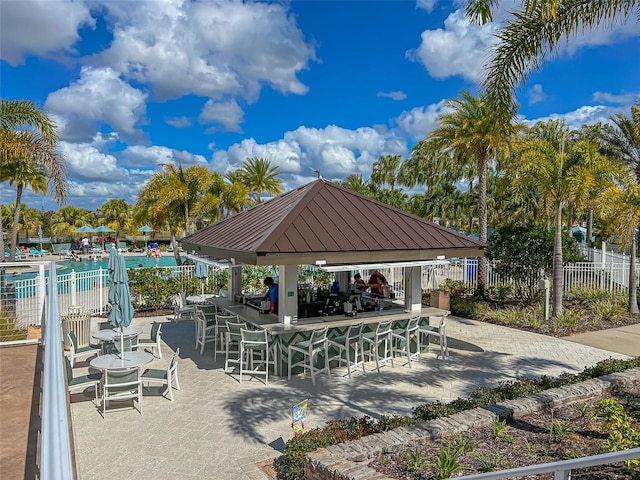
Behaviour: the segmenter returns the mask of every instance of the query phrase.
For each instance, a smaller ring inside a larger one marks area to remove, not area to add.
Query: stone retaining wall
[[[522,398],[462,412],[409,427],[403,427],[381,433],[363,437],[357,440],[332,446],[307,454],[305,460],[305,480],[394,480],[368,466],[370,460],[386,452],[393,452],[417,442],[428,442],[439,438],[445,433],[455,433],[464,431],[470,428],[491,425],[496,418],[520,418],[530,413],[602,395],[608,391],[640,379],[640,367],[622,372],[615,373],[575,384],[551,389]]]

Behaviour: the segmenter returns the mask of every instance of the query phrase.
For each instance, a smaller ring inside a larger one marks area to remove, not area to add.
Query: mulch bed
[[[134,318],[156,317],[159,316],[174,316],[174,309],[153,309],[155,310],[137,311],[134,314]],[[97,318],[108,318],[109,314],[105,313],[106,314],[96,315]]]
[[[471,429],[457,436],[425,444],[417,444],[394,453],[384,454],[372,462],[371,467],[397,480],[428,480],[440,478],[434,466],[442,445],[455,444],[463,439],[476,447],[460,455],[459,463],[466,468],[453,474],[451,478],[464,476],[476,472],[499,470],[593,455],[609,451],[603,445],[608,436],[602,426],[602,419],[592,417],[593,408],[599,398],[583,401],[551,410],[529,414],[518,420],[507,420],[502,435],[497,437],[493,426]],[[633,474],[619,464],[600,467],[595,471],[581,471],[578,477],[574,471],[572,478],[584,480],[603,480],[640,479],[640,467]],[[626,413],[634,418],[633,428],[640,429],[640,382],[636,382],[609,396],[625,406]],[[553,479],[553,474],[519,477],[525,479]],[[559,422],[556,436],[551,433],[552,421]],[[423,463],[419,468],[408,470],[409,462],[413,465]]]

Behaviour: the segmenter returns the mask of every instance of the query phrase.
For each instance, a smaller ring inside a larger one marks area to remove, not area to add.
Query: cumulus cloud
[[[102,153],[92,144],[71,143],[63,141],[59,143],[59,148],[65,157],[67,165],[69,177],[85,181],[102,180],[107,179],[114,182],[125,181],[128,175],[126,169],[119,167],[117,160],[113,155]]]
[[[618,94],[614,94],[606,92],[597,91],[593,95],[593,100],[599,102],[611,104],[624,105],[629,105],[633,103],[638,99],[640,99],[640,92],[632,93],[634,92],[627,92]]]
[[[44,0],[21,0],[19,1],[3,1],[0,5],[0,43],[2,47],[0,51],[0,58],[15,66],[24,62],[26,56],[32,55],[41,56],[49,56],[61,52],[75,53],[73,46],[79,38],[78,31],[79,27],[95,27],[95,20],[91,17],[89,8],[82,2],[67,0],[50,1]]]
[[[180,164],[184,166],[195,165],[207,165],[207,160],[202,155],[198,155],[185,151],[181,151],[161,146],[148,146],[135,145],[127,147],[119,156],[123,165],[130,167],[148,167],[154,169],[160,165],[165,164],[175,165]]]
[[[63,119],[60,134],[62,139],[80,141],[86,141],[92,136],[96,129],[95,124],[102,122],[110,126],[123,137],[137,137],[140,133],[136,129],[136,124],[143,119],[146,112],[146,104],[147,94],[123,81],[116,72],[108,68],[100,68],[82,67],[80,74],[80,78],[69,86],[49,94],[45,103],[44,108]]]
[[[404,92],[400,91],[396,91],[384,92],[381,91],[377,93],[377,97],[383,97],[390,98],[397,101],[403,100],[407,98],[407,96]]]
[[[528,101],[528,105],[533,105],[543,101],[547,99],[547,94],[543,90],[542,84],[535,84],[527,91]]]
[[[195,2],[188,0],[178,0],[170,2],[104,2],[113,31],[113,43],[92,61],[105,64],[132,80],[150,85],[159,99],[171,99],[190,94],[216,99],[224,95],[241,96],[250,101],[256,100],[264,83],[283,93],[305,94],[308,88],[298,80],[297,74],[308,67],[308,62],[315,59],[315,48],[307,43],[293,16],[287,13],[286,6],[278,3],[252,2],[240,2],[233,0],[218,0],[214,2]]]
[[[407,136],[415,142],[423,138],[438,126],[437,116],[445,112],[443,105],[445,101],[443,100],[438,103],[429,105],[425,107],[417,107],[409,111],[404,111],[393,121],[396,125],[396,132],[402,136]]]
[[[192,124],[191,120],[184,116],[180,117],[165,117],[165,121],[167,124],[172,126],[176,128],[186,128],[191,126]]]
[[[242,131],[240,127],[244,117],[244,112],[234,98],[229,100],[221,101],[217,102],[213,100],[208,100],[204,106],[200,114],[199,119],[200,123],[214,123],[222,126],[224,130],[240,133]],[[207,133],[212,133],[216,131],[216,127],[207,130]]]
[[[586,124],[593,124],[597,122],[610,123],[610,117],[620,112],[628,114],[629,108],[612,107],[601,105],[594,106],[583,106],[573,111],[561,114],[555,114],[530,120],[525,120],[525,123],[531,125],[539,121],[545,121],[555,119],[565,120],[567,124],[570,128],[576,129]]]

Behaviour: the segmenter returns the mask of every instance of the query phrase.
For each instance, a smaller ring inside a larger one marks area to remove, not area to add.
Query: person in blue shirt
[[[269,300],[271,304],[271,312],[278,313],[278,308],[277,310],[278,302],[278,285],[272,277],[266,277],[262,283],[269,288],[264,297],[263,300]]]

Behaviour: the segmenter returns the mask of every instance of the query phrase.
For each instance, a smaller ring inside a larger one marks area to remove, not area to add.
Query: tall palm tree
[[[125,227],[127,221],[130,216],[131,208],[124,199],[111,199],[106,202],[96,210],[104,215],[104,219],[109,223],[110,229],[115,227],[116,233],[116,244],[117,246],[117,241],[120,235],[120,231]]]
[[[516,130],[509,116],[507,121],[495,117],[488,103],[484,94],[480,93],[476,96],[464,90],[459,97],[445,101],[446,112],[438,116],[439,126],[428,135],[427,139],[437,148],[449,151],[452,155],[453,161],[460,165],[473,165],[477,167],[478,181],[479,227],[479,238],[481,242],[486,242],[487,236],[487,178],[490,161],[498,158],[508,152],[510,140]],[[487,261],[483,255],[479,261],[478,284],[478,290],[481,295],[485,294],[487,282]]]
[[[342,186],[359,194],[371,197],[373,196],[373,189],[371,184],[363,179],[362,175],[351,174],[346,176],[344,180],[338,183]]]
[[[12,234],[12,241],[9,260],[14,260],[17,243],[17,219],[19,219],[20,201],[23,189],[27,185],[33,188],[34,184],[25,184],[26,172],[34,173],[38,171],[52,182],[54,199],[60,203],[65,200],[68,187],[66,171],[66,163],[63,155],[55,148],[58,140],[56,126],[47,113],[41,110],[33,102],[21,100],[8,100],[0,99],[0,166],[7,175],[12,172],[22,175],[22,181],[17,177],[10,179],[3,173],[3,178],[16,186],[16,209]],[[0,237],[0,249],[4,252],[4,242]],[[37,179],[32,174],[31,179]],[[43,193],[47,191],[45,186]]]
[[[392,190],[396,188],[395,187],[401,162],[401,155],[381,155],[378,159],[372,166],[371,181],[375,186],[382,187],[385,185],[389,185]]]
[[[631,256],[629,270],[629,289],[628,312],[633,315],[640,313],[637,296],[638,280],[636,272],[637,252],[636,228],[640,223],[640,184],[631,179],[626,182],[620,182],[612,185],[600,194],[598,203],[599,209],[599,214],[609,221],[614,235],[623,248],[631,244]]]
[[[203,195],[210,189],[213,180],[209,171],[204,167],[194,165],[184,168],[180,165],[176,166],[165,164],[162,171],[154,174],[138,194],[138,208],[146,209],[155,226],[168,222],[175,259],[178,265],[182,264],[176,236],[179,232],[188,232],[194,220],[194,211]]]
[[[239,173],[241,180],[254,194],[256,203],[261,203],[261,197],[264,192],[274,196],[279,195],[284,191],[284,186],[282,181],[276,177],[282,173],[277,166],[272,166],[269,160],[261,158],[249,158],[244,161]]]
[[[73,206],[67,206],[61,208],[51,216],[51,233],[56,236],[72,236],[74,230],[84,225],[93,225],[96,219],[94,213],[86,209]]]
[[[612,181],[612,172],[608,171],[609,165],[605,158],[597,153],[587,141],[574,142],[574,133],[567,126],[565,122],[552,120],[548,122],[540,122],[532,128],[529,137],[523,140],[516,148],[517,161],[512,163],[510,171],[514,182],[533,189],[541,200],[541,203],[549,208],[549,214],[553,215],[555,232],[553,270],[553,316],[557,318],[562,312],[562,305],[564,285],[562,246],[563,209],[574,203],[580,204],[593,190],[597,183],[610,185]]]
[[[516,86],[524,84],[532,70],[539,70],[547,57],[556,54],[564,41],[586,30],[598,27],[606,29],[627,18],[631,21],[640,21],[640,0],[522,0],[522,8],[514,12],[509,23],[497,31],[497,46],[486,66],[484,85],[488,100],[496,109],[496,113],[512,117],[515,113],[512,108],[514,101]],[[499,4],[499,0],[466,0],[466,9],[468,18],[479,23],[486,23],[492,21],[494,12]]]

